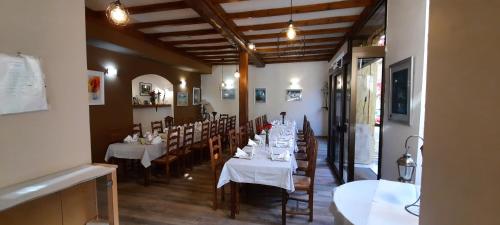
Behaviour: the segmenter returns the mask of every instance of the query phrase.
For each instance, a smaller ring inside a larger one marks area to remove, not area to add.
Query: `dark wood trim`
[[[189,47],[185,47],[181,46],[177,47],[179,48],[186,51],[191,53],[196,54],[195,52],[191,52],[191,51],[200,51],[205,50],[209,51],[212,50],[235,49],[235,50],[237,49],[233,46],[228,44],[228,45],[209,46]]]
[[[131,14],[138,14],[155,12],[182,9],[188,8],[187,4],[183,1],[176,1],[174,2],[170,2],[154,4],[137,6],[127,7],[128,12]]]
[[[169,25],[185,25],[198,24],[202,24],[206,23],[206,21],[199,17],[194,18],[177,19],[173,20],[165,20],[157,21],[145,22],[133,23],[132,22],[131,27],[137,29],[148,28],[160,26]]]
[[[219,4],[214,3],[210,0],[185,0],[185,2],[199,14],[203,18],[209,23],[216,29],[231,43],[239,47],[239,49],[246,51],[254,64],[259,67],[266,66],[261,58],[261,57],[252,50],[248,48],[247,44],[248,42],[244,35],[237,30],[236,25],[233,21],[228,19],[227,15],[223,9]]]
[[[213,39],[208,39],[190,40],[172,41],[164,41],[164,42],[169,44],[172,45],[191,44],[203,44],[218,43],[227,42],[227,39],[223,38],[217,38]]]
[[[342,33],[346,33],[350,31],[350,28],[333,28],[329,29],[322,29],[310,30],[300,31],[296,33],[299,35],[310,35],[325,34]],[[276,38],[280,35],[281,38],[286,38],[286,34],[284,33],[271,33],[267,34],[249,35],[245,36],[250,40],[261,39],[265,39]],[[307,43],[307,38],[306,41]]]
[[[201,30],[197,30],[181,31],[171,32],[151,33],[147,33],[146,35],[154,38],[158,38],[170,36],[196,36],[201,35],[218,34],[218,32],[216,30],[212,29],[205,29]]]
[[[238,55],[238,51],[234,50],[229,50],[225,51],[220,51],[198,52],[191,52],[197,57],[201,57],[209,55],[220,55],[231,54]]]
[[[154,108],[158,107],[159,108],[166,107],[170,107],[173,105],[169,104],[159,104],[155,105],[132,105],[133,108]]]
[[[240,74],[239,83],[239,122],[240,126],[242,125],[246,125],[248,121],[248,66],[249,60],[248,62],[249,54],[246,52],[241,51],[243,52],[240,52],[239,61],[239,70]]]
[[[329,51],[331,51],[335,50],[336,46],[337,45],[311,45],[313,46],[297,47],[291,47],[283,48],[283,47],[279,49],[277,48],[258,48],[257,51],[258,53],[262,54],[274,52],[278,52],[278,50],[282,51],[298,51],[303,49],[306,50],[326,49],[332,49]]]
[[[322,38],[306,39],[306,43],[316,43],[331,42],[335,42],[342,41],[343,39],[343,37],[331,37],[327,38]],[[277,46],[277,41],[273,41],[275,42],[263,42],[255,43],[256,47],[262,47],[273,46]],[[283,41],[279,43],[281,44],[292,43],[298,43],[298,41]]]
[[[293,22],[294,26],[298,27],[303,26],[308,26],[319,25],[339,23],[346,22],[354,22],[358,20],[360,16],[356,15],[352,15],[354,16],[343,16],[323,18],[316,19],[302,20],[298,20]],[[238,30],[242,32],[247,31],[256,30],[279,29],[283,29],[287,27],[288,26],[288,22],[279,22],[277,23],[273,23],[263,24],[244,26],[240,26],[239,25]]]
[[[296,54],[302,54],[306,55],[317,54],[326,54],[331,55],[333,51],[333,49],[322,49],[318,50],[300,51],[290,51]],[[271,56],[277,56],[281,55],[277,52],[266,52],[261,54],[263,58],[268,58]],[[291,54],[293,53],[289,53],[287,54]]]
[[[323,3],[310,5],[294,6],[292,10],[294,14],[314,12],[341,9],[357,7],[364,7],[369,5],[373,3],[373,0],[347,0],[345,1],[334,2],[328,3]],[[234,19],[265,17],[284,15],[290,15],[290,7],[282,7],[284,8],[279,8],[258,10],[242,12],[235,13],[231,13],[227,14],[228,18]]]

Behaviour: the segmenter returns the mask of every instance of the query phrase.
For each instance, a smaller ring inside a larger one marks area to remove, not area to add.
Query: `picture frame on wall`
[[[152,85],[153,84],[149,83],[140,82],[139,85],[139,92],[140,96],[149,96],[151,91],[152,91]]]
[[[286,101],[289,102],[298,101],[302,101],[302,89],[287,89],[286,92]]]
[[[223,100],[234,100],[235,98],[235,89],[233,88],[222,88],[221,91],[221,96]]]
[[[193,105],[197,105],[201,104],[201,89],[197,87],[193,87],[193,94],[192,92],[193,98]]]
[[[255,103],[266,103],[267,97],[266,88],[255,88]]]
[[[88,70],[87,72],[88,84],[88,93],[89,105],[104,105],[105,103],[105,85],[104,72],[98,71]]]
[[[187,106],[189,105],[188,96],[188,92],[177,92],[177,106]]]
[[[389,120],[405,124],[410,126],[411,106],[412,91],[413,67],[413,57],[409,57],[405,59],[393,64],[389,66],[390,81],[389,86]]]

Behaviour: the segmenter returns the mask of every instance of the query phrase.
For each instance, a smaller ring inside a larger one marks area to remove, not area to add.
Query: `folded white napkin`
[[[239,158],[247,158],[249,157],[248,153],[245,152],[238,147],[236,150],[235,156]]]
[[[261,135],[265,135],[266,134],[265,130],[262,130],[261,133]]]
[[[277,161],[290,161],[290,154],[288,150],[286,150],[286,151],[280,154],[276,155],[271,155],[271,159]]]
[[[137,142],[139,139],[139,134],[137,133],[135,133],[132,138],[134,142]]]
[[[168,128],[165,128],[163,129],[164,133],[168,133]]]
[[[248,140],[248,145],[251,146],[257,146],[257,142],[256,144],[253,140],[249,139]]]
[[[133,142],[133,138],[129,135],[124,139],[124,143],[132,143]]]
[[[254,137],[255,140],[260,141],[262,140],[262,137],[259,135],[255,134]]]
[[[151,142],[153,139],[154,138],[152,134],[151,133],[147,133],[145,137],[147,141]]]
[[[159,144],[163,141],[162,140],[160,136],[156,136],[156,138],[155,136],[151,142],[151,144]]]
[[[159,131],[155,130],[154,129],[153,136],[158,136],[158,132]]]
[[[277,141],[275,145],[276,147],[281,148],[285,148],[289,146],[289,142],[287,141]]]

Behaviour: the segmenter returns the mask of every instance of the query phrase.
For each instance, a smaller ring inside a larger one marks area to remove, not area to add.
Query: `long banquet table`
[[[266,147],[262,143],[257,146],[245,146],[242,150],[250,153],[253,149],[254,155],[252,159],[242,159],[233,157],[225,163],[220,175],[217,187],[219,188],[230,182],[231,184],[231,217],[235,219],[236,209],[236,191],[238,183],[246,183],[272,186],[282,188],[283,192],[294,192],[293,174],[297,168],[297,164],[293,154],[297,149],[295,138],[296,130],[295,122],[287,122],[284,126],[278,122],[273,122],[273,127],[270,132],[270,146]],[[290,159],[287,161],[271,160],[271,154],[278,155],[286,151],[290,152]],[[289,142],[288,146],[281,145],[277,148],[276,144],[277,140]],[[266,137],[261,135],[263,141]]]

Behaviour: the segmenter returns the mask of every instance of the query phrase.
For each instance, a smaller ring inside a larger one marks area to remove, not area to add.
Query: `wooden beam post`
[[[241,125],[245,125],[248,121],[248,56],[248,52],[247,52],[243,50],[241,52],[240,50],[239,63],[239,71],[240,75],[239,82],[239,124]]]

